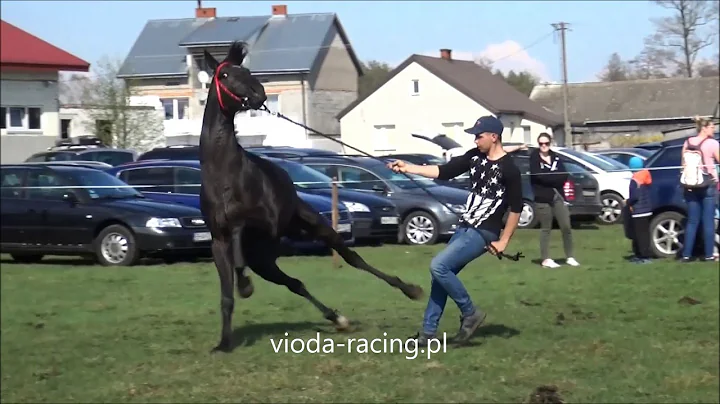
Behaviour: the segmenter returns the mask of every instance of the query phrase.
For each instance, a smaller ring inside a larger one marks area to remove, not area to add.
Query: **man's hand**
[[[399,173],[406,173],[408,169],[409,164],[401,160],[395,160],[387,164],[387,167],[393,170],[394,172]]]
[[[492,242],[486,247],[491,254],[495,256],[499,256],[500,254],[504,252],[504,251],[507,246],[508,242],[501,239],[501,240],[496,241]]]

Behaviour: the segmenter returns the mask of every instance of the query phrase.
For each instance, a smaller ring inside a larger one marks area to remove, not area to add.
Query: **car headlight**
[[[350,212],[370,212],[370,211],[369,207],[361,203],[353,202],[349,202],[343,201],[343,203],[347,208]]]
[[[452,212],[462,214],[460,213],[465,213],[466,209],[465,205],[461,204],[453,204],[447,203],[446,202],[445,207],[448,211],[452,213]]]
[[[182,227],[180,221],[176,218],[161,218],[153,217],[146,222],[145,226],[151,228],[159,228],[178,227]]]

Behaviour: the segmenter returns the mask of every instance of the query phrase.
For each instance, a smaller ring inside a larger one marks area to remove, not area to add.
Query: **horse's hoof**
[[[220,352],[224,353],[228,353],[231,352],[231,345],[229,341],[222,341],[215,347],[209,352],[214,353]]]
[[[243,288],[238,290],[240,297],[246,299],[250,297],[251,297],[254,292],[254,287],[251,283],[249,285]]]
[[[420,287],[416,285],[409,285],[402,289],[402,292],[408,297],[413,300],[417,300],[421,299],[424,293],[423,289]]]
[[[335,321],[335,326],[338,331],[343,331],[348,329],[349,327],[349,322],[347,318],[341,315],[339,315]]]

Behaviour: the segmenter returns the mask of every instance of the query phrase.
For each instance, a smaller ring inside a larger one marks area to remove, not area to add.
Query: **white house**
[[[5,164],[21,162],[34,153],[42,151],[53,145],[61,136],[62,130],[59,115],[59,94],[58,79],[59,71],[75,71],[88,72],[90,64],[58,48],[5,21],[0,21],[0,161]]]
[[[462,130],[470,126],[482,115],[493,115],[499,117],[504,123],[503,142],[513,142],[536,143],[536,137],[543,132],[553,133],[554,129],[562,126],[562,118],[531,100],[498,77],[471,61],[453,60],[449,49],[443,49],[439,58],[413,54],[392,71],[385,82],[370,94],[355,101],[338,114],[343,142],[375,154],[406,153],[424,153],[440,155],[443,150],[427,141],[411,137],[413,133],[433,137],[439,134],[445,134],[467,148],[474,147],[473,137]]]
[[[268,9],[268,15],[252,16],[218,16],[215,8],[196,8],[194,18],[150,20],[142,30],[119,71],[118,78],[124,79],[136,94],[159,96],[165,113],[165,137],[168,144],[187,143],[197,144],[207,95],[207,87],[200,79],[203,71],[209,73],[202,53],[206,50],[219,60],[225,58],[232,40],[243,40],[249,44],[249,53],[244,64],[262,83],[268,96],[267,106],[272,110],[329,135],[339,136],[339,125],[334,115],[357,98],[358,77],[362,74],[361,65],[337,16],[333,13],[289,14],[286,5],[279,4]],[[244,145],[274,144],[305,145],[310,141],[316,146],[333,148],[336,143],[307,133],[304,129],[261,111],[249,111],[237,115],[235,121],[240,143]]]

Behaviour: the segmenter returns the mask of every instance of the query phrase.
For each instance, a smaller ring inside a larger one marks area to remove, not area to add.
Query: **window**
[[[160,100],[162,104],[164,110],[165,120],[177,120],[188,119],[189,105],[189,98],[165,98]]]
[[[419,93],[419,80],[415,79],[416,80],[412,80],[412,90],[411,95],[418,95]]]
[[[339,180],[343,185],[345,187],[350,189],[365,190],[381,189],[385,188],[385,183],[377,176],[371,173],[361,169],[353,167],[338,167],[339,176]]]
[[[152,168],[130,169],[122,172],[120,178],[129,185],[138,186],[137,191],[143,192],[172,193],[174,189],[173,182],[174,178],[173,173],[173,167],[156,167]]]
[[[37,107],[3,107],[0,111],[2,115],[2,128],[5,129],[35,130],[41,130],[41,125],[42,109]]]
[[[22,193],[22,189],[14,188],[15,187],[21,187],[22,183],[23,173],[21,169],[13,168],[2,168],[0,176],[0,186],[2,189],[1,194],[2,198],[9,198],[16,199],[21,198]]]
[[[7,110],[5,107],[1,107],[0,110],[0,129],[6,129],[7,127]]]
[[[388,152],[395,151],[395,148],[392,147],[391,139],[394,133],[395,129],[395,125],[375,125],[374,128],[373,138],[374,150],[376,153],[381,152]]]
[[[528,144],[532,144],[531,130],[530,126],[524,125],[520,127],[523,129],[523,133],[524,143]]]
[[[115,166],[125,163],[134,161],[133,154],[129,152],[117,151],[95,151],[79,154],[76,159],[79,160],[84,160],[97,161],[101,162]]]
[[[33,170],[28,173],[27,184],[28,187],[59,187],[63,185],[61,179],[55,173],[37,170]],[[63,195],[68,191],[63,188],[35,188],[33,189],[27,189],[28,198],[32,199],[47,200],[63,200]]]
[[[267,99],[266,104],[269,110],[275,112],[282,112],[279,108],[279,94],[267,94]],[[244,117],[250,117],[271,116],[267,111],[247,110],[249,111],[244,111],[237,114],[237,116]]]
[[[330,165],[325,165],[305,164],[309,167],[331,178],[340,177],[338,177],[337,168],[336,166]]]
[[[175,193],[186,194],[199,195],[201,186],[201,172],[197,169],[186,167],[175,167]]]
[[[70,130],[71,120],[69,119],[62,119],[61,122],[61,137],[62,139],[66,139],[70,137]]]

